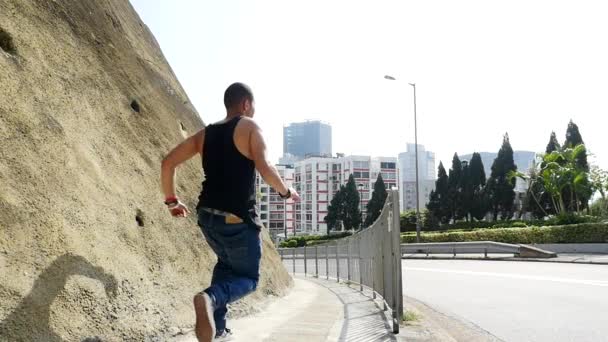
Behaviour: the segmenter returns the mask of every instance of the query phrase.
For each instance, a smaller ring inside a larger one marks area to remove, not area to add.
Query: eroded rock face
[[[170,148],[204,126],[163,56],[153,36],[126,0],[77,1],[73,0],[0,0],[0,340],[23,341],[142,340],[192,326],[194,317],[191,307],[192,296],[208,284],[215,259],[198,229],[195,216],[179,220],[171,218],[165,210],[159,184],[160,160]],[[270,293],[281,294],[290,282],[266,234],[260,290],[235,307],[235,312],[248,312],[253,303]],[[199,157],[178,170],[177,191],[191,208],[195,207],[202,177]]]

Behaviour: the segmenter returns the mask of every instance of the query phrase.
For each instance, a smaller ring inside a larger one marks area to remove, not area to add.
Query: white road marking
[[[553,277],[534,276],[522,274],[504,273],[471,271],[427,268],[413,267],[404,267],[404,271],[419,271],[423,272],[446,273],[480,276],[485,276],[506,278],[517,279],[532,280],[556,282],[562,283],[586,285],[605,287],[608,287],[608,281],[594,280],[573,279]]]

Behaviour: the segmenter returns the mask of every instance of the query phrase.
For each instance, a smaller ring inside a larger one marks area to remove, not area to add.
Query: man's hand
[[[291,199],[295,202],[299,202],[301,199],[299,195],[295,189],[291,188],[289,188],[289,190],[291,194],[290,199]]]
[[[180,201],[177,201],[177,203],[169,205],[168,208],[170,212],[173,217],[187,217],[190,212],[186,205]]]

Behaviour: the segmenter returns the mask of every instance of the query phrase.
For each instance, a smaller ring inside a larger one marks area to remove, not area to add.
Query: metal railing
[[[374,299],[382,300],[384,311],[390,310],[392,315],[392,327],[395,334],[399,332],[399,325],[403,311],[402,273],[401,264],[399,217],[399,200],[398,191],[390,190],[384,207],[378,219],[371,226],[360,231],[347,238],[340,239],[321,245],[296,248],[280,248],[279,253],[287,270],[295,274],[335,280],[359,287],[359,291],[370,290]]]
[[[453,254],[454,258],[458,254],[479,254],[483,253],[487,259],[488,253],[497,254],[512,254],[516,256],[530,256],[543,258],[556,257],[555,253],[524,245],[520,245],[488,241],[480,241],[478,242],[456,242],[434,243],[410,243],[401,245],[401,253],[403,257],[406,254],[436,254]]]

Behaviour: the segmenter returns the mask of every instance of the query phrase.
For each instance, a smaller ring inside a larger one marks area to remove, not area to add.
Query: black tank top
[[[254,162],[240,153],[234,143],[234,131],[242,116],[240,116],[223,123],[208,125],[205,129],[205,135],[202,160],[205,179],[202,184],[202,188],[197,208],[204,207],[219,210],[237,215],[246,222],[255,224],[260,227],[258,216],[256,210],[256,198],[255,187],[256,175]]]

